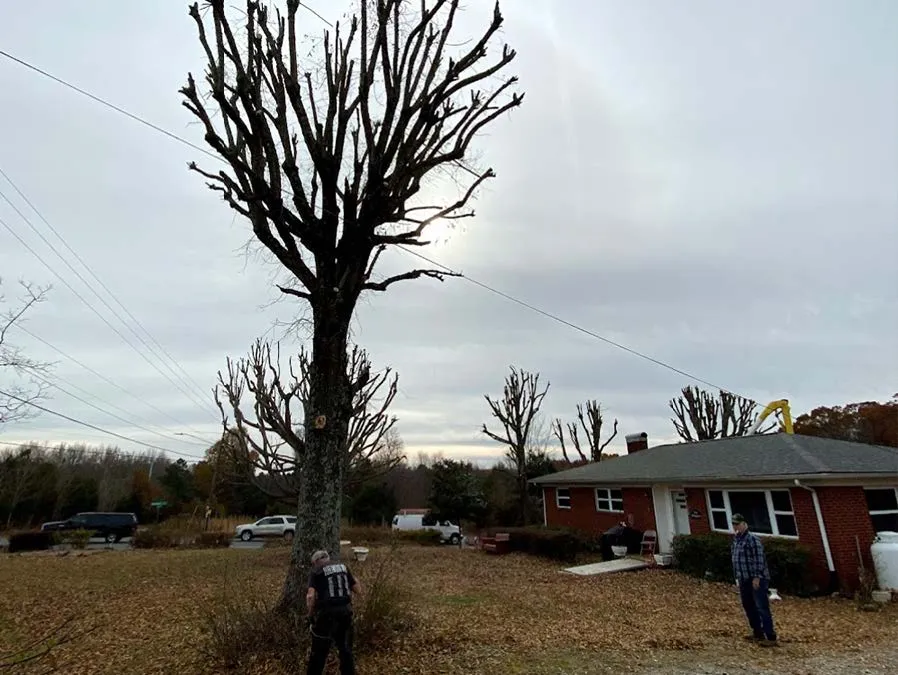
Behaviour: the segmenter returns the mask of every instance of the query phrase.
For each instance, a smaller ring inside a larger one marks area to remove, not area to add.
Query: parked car
[[[440,518],[432,514],[396,514],[392,522],[392,530],[417,530],[440,531],[442,542],[448,542],[457,546],[461,540],[461,531],[459,526],[450,522],[449,520]]]
[[[44,523],[41,527],[42,531],[88,530],[92,532],[92,536],[102,536],[107,543],[114,543],[126,537],[132,537],[136,531],[138,524],[138,519],[134,513],[111,512],[83,512],[63,521],[52,521]]]
[[[235,531],[235,536],[244,541],[249,541],[256,537],[262,538],[267,537],[282,537],[286,540],[292,540],[295,533],[297,516],[278,515],[263,518],[253,523],[238,525]]]

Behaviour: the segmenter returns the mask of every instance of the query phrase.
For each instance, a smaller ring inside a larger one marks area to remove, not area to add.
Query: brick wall
[[[859,538],[861,552],[867,569],[873,569],[869,550],[875,536],[869,514],[863,487],[822,487],[817,490],[833,557],[840,584],[845,590],[855,590],[858,585],[858,574],[857,543],[855,537]]]
[[[626,488],[622,490],[623,495],[624,513],[597,512],[595,504],[594,487],[570,487],[571,509],[557,509],[556,504],[555,488],[547,488],[543,491],[545,502],[547,524],[551,527],[571,527],[595,535],[603,533],[632,514],[634,528],[643,531],[650,529],[656,529],[651,491],[649,488]]]
[[[701,517],[697,519],[690,518],[690,532],[693,534],[706,534],[711,532],[711,528],[707,506],[705,490],[701,488],[686,488],[687,506],[690,513],[694,510],[700,513]]]

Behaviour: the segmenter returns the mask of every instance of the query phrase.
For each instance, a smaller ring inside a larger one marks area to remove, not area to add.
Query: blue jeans
[[[743,607],[754,636],[760,639],[764,638],[775,641],[777,638],[773,623],[768,597],[769,583],[767,579],[761,579],[759,589],[754,589],[752,580],[743,580],[739,579],[740,594]]]

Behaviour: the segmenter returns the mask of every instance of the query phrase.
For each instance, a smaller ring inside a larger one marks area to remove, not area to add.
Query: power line
[[[68,390],[52,380],[36,372],[31,372],[32,376],[72,398],[100,412],[136,428],[157,436],[171,440],[207,447],[211,444],[190,440],[183,441],[170,433],[157,431],[120,416],[86,400]],[[53,378],[63,381],[70,387],[78,390],[85,394],[96,398],[107,405],[123,410],[113,404],[106,402],[80,387],[64,380],[57,376]],[[129,415],[128,411],[122,411]]]
[[[90,266],[68,243],[65,239],[4,170],[0,166],[0,175],[9,183],[19,196],[32,210],[73,256],[88,272],[99,285],[143,332],[150,340],[180,371],[184,378],[184,382],[193,385],[201,394],[201,398],[207,394],[200,386],[181,366],[171,355],[149,332],[143,325],[128,309],[106,284],[100,279]],[[126,323],[79,274],[79,277],[120,321],[127,326],[127,321]],[[32,229],[42,238],[69,268],[75,271],[65,258],[61,256],[32,225]],[[22,215],[4,194],[0,194],[21,216]],[[131,329],[135,336],[142,340],[139,334]],[[154,354],[160,361],[165,362],[158,354]]]
[[[697,382],[721,391],[731,393],[750,402],[758,403],[754,399],[736,393],[729,389],[718,386],[667,363],[600,335],[549,312],[492,287],[467,275],[456,273],[450,268],[406,247],[400,246],[399,248],[448,272],[452,272],[481,288],[589,336]],[[213,157],[220,162],[225,162],[223,158],[197,146],[190,142],[145,120],[77,87],[1,50],[0,55],[14,61],[102,104],[168,136]],[[311,9],[303,4],[299,4],[306,9]],[[325,19],[325,23],[331,24]]]
[[[139,440],[133,438],[98,426],[58,412],[31,401],[19,397],[7,392],[0,390],[0,395],[30,406],[47,413],[73,423],[116,438],[152,449],[194,459],[198,459],[196,456],[176,451]]]
[[[182,393],[195,405],[205,412],[210,411],[201,405],[175,381],[160,369],[158,365],[151,360],[128,338],[101,313],[52,266],[44,260],[42,256],[36,251],[4,220],[0,217],[0,224],[24,247],[59,280],[89,309],[97,316],[143,359]],[[75,271],[76,275],[84,281],[80,274]],[[0,190],[0,196],[5,197]],[[31,222],[25,219],[29,224]]]
[[[118,390],[131,397],[172,421],[182,427],[194,431],[198,431],[191,428],[182,421],[174,417],[169,413],[149,402],[142,399],[132,392],[118,384],[109,378],[37,335],[20,324],[15,324],[14,328],[26,334],[84,369]],[[194,434],[183,434],[207,443],[213,443]]]

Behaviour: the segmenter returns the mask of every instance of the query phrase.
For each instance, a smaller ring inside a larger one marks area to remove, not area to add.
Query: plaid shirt
[[[747,581],[755,578],[770,579],[763,544],[757,536],[747,530],[742,534],[736,534],[733,538],[731,548],[732,562],[735,579],[739,581]]]

